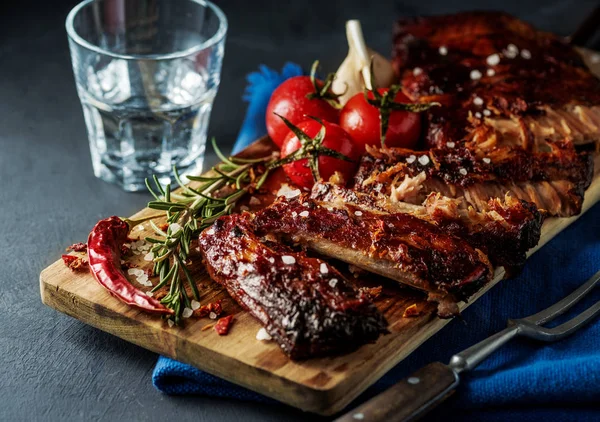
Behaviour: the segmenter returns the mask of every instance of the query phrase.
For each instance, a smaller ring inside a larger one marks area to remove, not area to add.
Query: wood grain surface
[[[218,336],[213,329],[202,329],[215,322],[207,318],[190,318],[180,327],[169,327],[164,320],[129,307],[111,296],[87,273],[73,273],[59,259],[40,274],[41,300],[47,305],[93,326],[150,350],[193,365],[210,373],[306,411],[329,415],[342,409],[368,387],[448,323],[431,315],[432,307],[421,294],[382,280],[384,291],[375,303],[390,323],[390,334],[381,337],[376,343],[367,345],[347,355],[296,362],[289,360],[275,343],[256,340],[255,336],[260,327],[259,323],[230,299],[224,289],[206,277],[197,254],[191,257],[194,262],[194,275],[199,281],[203,305],[222,298],[225,314],[235,314],[235,321],[228,336]],[[575,220],[577,217],[546,220],[539,245],[529,253],[532,254]],[[583,208],[585,212],[600,199],[600,178],[596,177],[587,192]],[[272,148],[271,141],[264,139],[244,150],[244,155],[261,156]],[[466,303],[459,305],[463,310],[500,281],[504,274],[503,269],[497,269],[493,280]],[[403,318],[404,310],[413,303],[423,313],[419,317]],[[132,237],[151,235],[150,231],[133,230]],[[134,215],[139,218],[156,212],[145,209]],[[136,257],[141,265],[146,264],[141,255]]]

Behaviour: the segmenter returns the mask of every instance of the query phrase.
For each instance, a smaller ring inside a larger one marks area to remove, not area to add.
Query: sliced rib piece
[[[443,196],[438,193],[431,193],[420,206],[400,201],[392,201],[387,197],[378,193],[366,194],[347,189],[337,185],[326,183],[315,184],[310,197],[322,205],[342,208],[351,205],[360,209],[376,213],[407,213],[440,227],[445,233],[457,236],[468,241],[471,245],[484,251],[494,265],[504,266],[509,274],[517,273],[525,263],[527,250],[538,244],[543,218],[534,205],[507,195],[503,200],[495,199],[488,200],[487,211],[479,212],[473,209],[460,209],[460,201]]]
[[[570,216],[580,212],[585,190],[591,182],[593,175],[593,155],[587,152],[577,152],[568,145],[554,145],[552,153],[528,153],[521,150],[496,150],[482,156],[477,149],[469,149],[464,147],[438,148],[420,152],[396,148],[377,149],[371,148],[362,158],[360,166],[354,180],[354,189],[364,192],[377,192],[388,196],[393,200],[400,200],[420,205],[434,191],[447,197],[459,199],[462,208],[472,207],[480,212],[489,210],[488,204],[490,199],[503,198],[507,193],[519,199],[533,203],[539,208],[554,216]]]
[[[224,286],[232,297],[262,323],[267,331],[292,359],[298,359],[351,351],[364,344],[375,341],[381,333],[387,333],[387,322],[365,294],[356,289],[333,267],[322,260],[308,257],[303,253],[294,252],[280,244],[261,240],[254,233],[249,214],[222,217],[200,235],[199,246],[211,278]]]
[[[345,204],[339,207],[327,203],[322,205],[305,194],[292,199],[280,198],[270,206],[256,213],[253,223],[259,232],[283,235],[292,241],[300,243],[326,256],[335,258],[427,292],[439,305],[437,314],[443,318],[458,314],[457,300],[465,299],[491,278],[492,270],[487,256],[480,250],[472,247],[465,241],[448,234],[433,224],[407,213],[385,214],[363,210],[351,204]]]
[[[560,140],[566,137],[578,144],[597,142],[600,138],[600,82],[588,69],[579,53],[562,38],[535,29],[530,25],[508,14],[496,12],[466,12],[452,15],[402,19],[395,24],[393,63],[406,94],[415,100],[438,100],[448,107],[433,109],[428,115],[428,127],[426,136],[429,146],[443,147],[448,141],[454,142],[470,138],[477,128],[485,127],[495,129],[504,125],[514,126],[517,137],[509,141],[529,150],[533,141],[544,139]],[[506,134],[500,129],[497,133],[501,139]]]

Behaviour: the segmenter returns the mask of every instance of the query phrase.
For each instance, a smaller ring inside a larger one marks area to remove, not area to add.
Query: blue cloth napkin
[[[475,370],[465,375],[457,393],[428,417],[433,420],[441,418],[492,421],[549,419],[582,421],[600,420],[600,323],[595,321],[571,337],[554,344],[542,344],[523,339],[514,340],[484,362]],[[600,269],[600,205],[597,205],[530,258],[522,274],[515,279],[502,281],[463,313],[463,318],[454,320],[365,392],[352,406],[382,391],[403,377],[432,361],[447,362],[452,355],[504,328],[507,319],[523,317],[541,310],[568,294]],[[267,403],[277,403],[271,399],[208,374],[188,365],[160,356],[153,374],[153,382],[156,388],[167,394],[194,394]],[[245,97],[250,103],[247,116],[236,144],[238,150],[265,134],[264,117],[269,94],[282,80],[302,72],[298,66],[287,64],[280,75],[262,66],[260,71],[249,76],[250,85]],[[592,295],[572,311],[585,309],[600,298],[600,289],[596,289]]]

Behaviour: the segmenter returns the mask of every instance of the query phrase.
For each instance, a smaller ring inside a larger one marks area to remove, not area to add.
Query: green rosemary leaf
[[[221,160],[224,163],[226,163],[234,167],[234,168],[238,166],[237,165],[231,161],[221,152],[216,143],[216,138],[212,137],[211,141],[213,148],[213,149],[216,154]]]
[[[154,191],[150,185],[148,178],[145,179],[145,184],[150,194],[158,201],[162,200],[161,199]]]

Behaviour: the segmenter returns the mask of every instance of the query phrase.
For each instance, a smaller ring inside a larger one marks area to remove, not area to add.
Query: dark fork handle
[[[439,362],[434,362],[422,368],[370,400],[340,417],[335,422],[355,422],[359,421],[374,422],[407,421],[417,420],[440,403],[452,393],[460,381],[454,371],[447,366]]]

